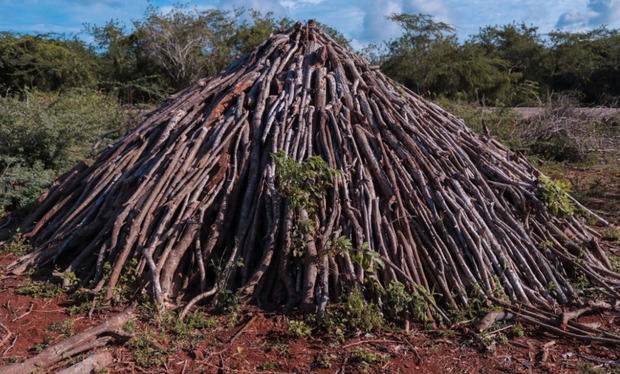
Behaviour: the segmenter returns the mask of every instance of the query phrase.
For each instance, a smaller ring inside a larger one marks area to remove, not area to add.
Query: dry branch
[[[98,352],[91,355],[82,361],[65,369],[58,372],[57,374],[75,374],[94,373],[98,373],[113,363],[113,358],[112,354],[108,351],[104,351],[102,352]]]
[[[83,352],[106,345],[112,340],[117,338],[126,339],[130,336],[123,329],[124,324],[133,317],[133,308],[129,308],[103,323],[66,339],[52,346],[47,348],[37,355],[22,362],[0,368],[0,374],[38,373],[43,372],[49,367],[61,361]]]

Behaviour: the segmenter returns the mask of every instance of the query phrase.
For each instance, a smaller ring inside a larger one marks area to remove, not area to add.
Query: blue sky
[[[460,38],[476,33],[481,26],[503,24],[515,21],[539,26],[542,33],[555,29],[578,31],[590,29],[603,24],[613,27],[620,27],[620,0],[387,0],[195,0],[182,2],[201,8],[212,8],[231,9],[237,7],[252,8],[263,11],[272,11],[277,15],[304,20],[313,18],[338,29],[353,41],[354,46],[359,47],[371,42],[376,42],[398,36],[398,27],[386,19],[386,15],[400,12],[429,14],[454,26]],[[0,0],[0,30],[6,31],[35,33],[39,32],[80,33],[83,23],[102,24],[113,17],[129,24],[132,19],[141,17],[148,4],[146,0],[47,0]],[[152,4],[164,10],[174,4],[176,0],[151,0]]]

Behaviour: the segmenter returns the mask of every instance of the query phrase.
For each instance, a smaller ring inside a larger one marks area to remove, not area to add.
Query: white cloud
[[[409,0],[404,2],[403,10],[407,13],[418,13],[429,14],[442,21],[450,21],[449,12],[449,7],[442,1],[411,0]]]
[[[34,33],[49,33],[68,34],[77,33],[81,31],[81,27],[77,27],[58,25],[54,24],[36,23],[38,24],[26,24],[13,27],[11,31],[19,32]]]
[[[430,1],[422,0],[391,0],[387,1],[375,0],[368,0],[366,1],[361,1],[358,5],[363,14],[363,18],[362,29],[357,31],[353,36],[355,42],[364,44],[373,41],[389,39],[400,35],[401,31],[398,25],[387,18],[391,15],[401,13],[408,13],[412,14],[419,13],[429,14],[438,20],[450,23],[450,15],[449,8],[443,0]]]
[[[580,9],[576,8],[571,9],[561,14],[556,23],[556,27],[561,28],[566,28],[576,30],[582,30],[602,25],[618,25],[620,22],[620,0],[589,0],[585,8]]]
[[[286,8],[291,9],[296,7],[296,2],[291,0],[280,0],[279,4],[283,7]]]

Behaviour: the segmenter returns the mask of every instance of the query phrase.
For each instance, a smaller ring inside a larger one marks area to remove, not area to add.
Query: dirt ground
[[[620,372],[620,348],[557,337],[534,328],[511,323],[494,327],[480,339],[471,334],[466,327],[430,331],[414,325],[408,334],[402,330],[386,331],[376,334],[345,335],[341,340],[326,336],[315,328],[306,336],[294,336],[286,318],[296,319],[276,312],[266,313],[254,307],[249,307],[233,315],[214,315],[205,327],[190,331],[190,338],[165,332],[164,321],[156,319],[136,321],[133,331],[139,336],[135,340],[109,347],[115,358],[115,364],[106,371],[112,373],[251,373],[263,372],[292,373],[595,373]],[[3,273],[0,284],[0,326],[4,330],[0,336],[1,364],[24,360],[48,345],[95,325],[122,309],[95,310],[91,319],[86,311],[73,316],[68,315],[72,303],[64,293],[51,297],[24,295],[23,285],[31,281],[25,276],[16,277]],[[609,331],[620,332],[620,312],[608,312],[602,315],[584,316],[580,322],[599,323]],[[83,355],[64,362],[53,370],[65,367],[85,357]],[[0,266],[5,265],[16,257],[4,254],[0,259]]]

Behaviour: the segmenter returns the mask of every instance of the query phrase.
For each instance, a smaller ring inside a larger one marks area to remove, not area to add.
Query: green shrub
[[[604,240],[611,241],[616,243],[620,243],[620,230],[611,228],[604,231],[602,237]]]
[[[37,92],[27,92],[24,98],[10,97],[0,99],[0,154],[21,158],[27,166],[32,167],[36,162],[40,162],[42,168],[60,172],[72,167],[76,162],[89,156],[93,144],[106,132],[119,128],[125,120],[126,115],[122,108],[113,98],[88,89],[76,89],[58,94],[45,94]]]
[[[63,289],[54,284],[47,282],[35,282],[29,279],[27,279],[17,290],[17,294],[27,295],[36,298],[41,298],[46,299],[55,297],[63,293]]]
[[[36,162],[31,166],[27,166],[23,159],[0,154],[0,164],[2,168],[0,171],[0,211],[8,212],[28,206],[36,200],[51,184],[56,176],[56,173],[52,170],[44,168],[40,162]]]
[[[0,253],[8,253],[13,254],[19,256],[23,255],[29,252],[32,248],[30,244],[28,243],[27,239],[23,237],[21,233],[18,229],[13,235],[11,240],[7,242],[0,245]]]
[[[569,189],[569,185],[561,181],[555,181],[546,176],[542,175],[539,178],[539,185],[536,191],[536,195],[555,216],[563,217],[569,215],[575,210],[572,202],[567,195],[567,190]]]
[[[370,332],[382,328],[384,321],[378,306],[373,303],[369,303],[365,301],[361,291],[355,287],[344,295],[342,305],[345,316],[344,319],[349,328]]]
[[[353,361],[357,363],[358,367],[362,372],[366,372],[371,364],[377,363],[378,359],[377,354],[367,349],[358,347],[354,352],[352,357]]]
[[[303,321],[291,320],[287,320],[288,327],[288,331],[290,335],[297,338],[310,336],[311,332],[311,330],[309,326]]]
[[[129,347],[133,349],[135,354],[135,361],[137,365],[146,368],[150,368],[163,365],[167,361],[167,357],[171,350],[165,347],[159,342],[166,337],[147,328],[134,336],[128,343]]]
[[[386,294],[385,311],[387,317],[393,320],[400,318],[402,312],[408,309],[413,299],[412,295],[405,290],[405,285],[399,282],[395,281],[391,281],[386,290]]]
[[[272,371],[279,368],[281,366],[280,365],[277,361],[271,360],[267,360],[260,365],[258,369],[264,371]]]
[[[121,106],[112,98],[89,89],[74,89],[63,93],[47,94],[36,92],[26,92],[23,97],[12,96],[0,98],[0,210],[13,211],[28,206],[45,190],[58,175],[68,170],[79,161],[90,157],[93,145],[102,137],[102,145],[109,143],[122,134],[127,115]]]
[[[313,156],[299,163],[292,158],[287,156],[283,151],[270,154],[276,166],[276,172],[279,181],[278,185],[278,189],[281,196],[288,199],[293,207],[298,210],[305,209],[311,217],[318,203],[326,192],[328,187],[332,186],[332,179],[341,173],[340,171],[332,168],[319,156]]]

